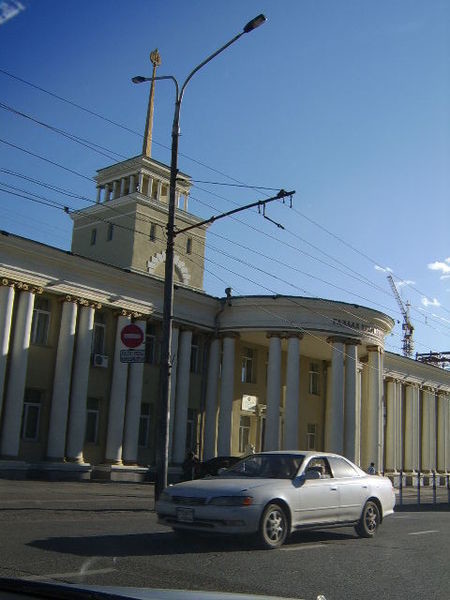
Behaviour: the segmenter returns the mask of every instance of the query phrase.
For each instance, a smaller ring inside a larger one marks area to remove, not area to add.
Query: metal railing
[[[429,473],[423,473],[419,471],[411,474],[400,471],[394,478],[393,482],[397,497],[397,505],[401,506],[406,504],[411,505],[425,505],[450,504],[450,475],[440,475],[435,472]],[[406,478],[412,479],[411,484],[406,486]],[[396,481],[398,478],[398,485]]]

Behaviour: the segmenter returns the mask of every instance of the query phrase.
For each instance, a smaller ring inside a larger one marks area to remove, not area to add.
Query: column
[[[101,186],[97,186],[97,190],[96,201],[97,204],[100,203],[101,199]]]
[[[396,473],[402,469],[402,458],[401,454],[402,442],[402,424],[401,401],[401,384],[397,381],[389,379],[386,384],[386,432],[385,447],[386,463],[385,467],[387,472]]]
[[[139,193],[143,194],[143,188],[144,176],[142,172],[139,172],[138,177],[138,189]]]
[[[383,416],[382,393],[383,389],[382,382],[382,348],[378,346],[367,346],[368,360],[366,367],[366,393],[362,407],[362,466],[365,470],[371,461],[375,463],[376,472],[381,472],[383,469]]]
[[[284,449],[289,450],[297,450],[299,445],[298,439],[299,417],[300,385],[300,341],[304,336],[300,334],[288,336],[287,364],[286,375],[286,390],[284,424]]]
[[[434,391],[430,389],[423,389],[423,396],[422,430],[422,466],[421,470],[428,473],[436,470],[436,397]]]
[[[28,291],[28,286],[23,286],[18,299],[17,315],[14,330],[7,387],[3,413],[3,425],[1,438],[0,455],[8,457],[17,457],[19,451],[20,433],[27,368],[35,293]]]
[[[279,419],[280,407],[281,385],[281,339],[280,334],[268,334],[269,340],[269,355],[268,364],[267,387],[266,427],[264,445],[264,451],[279,450]]]
[[[128,387],[125,418],[124,438],[123,447],[123,461],[129,464],[136,464],[138,451],[139,424],[140,420],[142,396],[144,368],[144,363],[133,363],[129,365],[128,380]],[[142,331],[146,331],[146,320],[139,320],[134,323],[140,327]]]
[[[123,197],[125,194],[126,177],[122,177],[120,183],[120,197]]]
[[[207,460],[216,456],[216,437],[217,415],[217,398],[220,363],[221,340],[218,337],[210,341],[209,352],[206,396],[205,419],[204,443],[203,460]]]
[[[356,422],[355,429],[356,427],[355,436],[356,440],[355,451],[355,464],[361,467],[361,414],[363,382],[362,379],[363,364],[360,362],[358,362],[357,369],[357,385],[356,408]]]
[[[111,192],[110,184],[105,184],[104,189],[104,202],[108,202],[110,200],[110,196]]]
[[[119,188],[118,181],[114,181],[113,184],[113,194],[112,192],[113,199],[116,199],[118,196]]]
[[[232,408],[234,396],[234,374],[235,352],[235,336],[228,334],[223,340],[223,357],[221,377],[221,384],[220,403],[218,427],[218,433],[217,452],[219,456],[225,456],[230,455],[231,449],[231,442]]]
[[[161,201],[161,196],[162,182],[159,180],[157,183],[157,200],[160,201]]]
[[[407,384],[405,394],[405,462],[404,466],[405,470],[411,473],[416,473],[419,469],[419,444],[420,440],[419,405],[419,389],[417,385],[411,385]]]
[[[449,396],[441,392],[438,396],[438,421],[437,444],[437,468],[439,473],[446,474],[450,471],[450,400]]]
[[[187,418],[189,399],[190,367],[190,363],[192,334],[192,330],[184,330],[180,333],[177,378],[177,386],[175,412],[173,447],[173,459],[176,464],[180,464],[184,461],[186,452],[186,440]]]
[[[9,349],[14,298],[14,286],[7,279],[3,279],[0,283],[0,423],[1,421],[3,399],[3,395],[5,384],[6,367]]]
[[[330,452],[343,453],[344,417],[344,342],[339,338],[329,338],[327,341],[332,343],[332,358],[331,381],[331,396],[327,396],[325,423],[325,450]]]
[[[47,455],[48,459],[63,461],[65,455],[66,433],[69,403],[70,385],[72,369],[73,350],[75,340],[77,313],[77,304],[73,301],[66,299],[62,305],[62,310],[53,384],[53,388],[48,436]]]
[[[344,455],[351,461],[356,462],[358,453],[359,439],[359,432],[358,419],[359,415],[358,374],[358,362],[357,345],[360,343],[356,340],[347,340],[345,348],[345,376],[344,399]]]
[[[72,375],[72,385],[69,410],[69,418],[67,440],[66,456],[69,461],[74,462],[83,463],[83,448],[85,436],[87,399],[88,382],[89,376],[91,352],[92,338],[94,323],[94,314],[95,310],[93,306],[85,305],[80,309],[74,364]]]
[[[173,459],[173,449],[174,451],[173,443],[174,425],[175,413],[175,405],[177,385],[178,357],[179,328],[173,326],[172,331],[172,343],[171,350],[172,354],[171,361],[171,369],[170,408],[169,431],[169,457],[170,463]]]
[[[125,409],[128,372],[128,364],[120,362],[120,352],[122,348],[121,333],[122,329],[130,323],[130,316],[121,314],[118,318],[116,330],[113,368],[108,416],[108,425],[105,457],[106,463],[117,464],[122,464],[122,451]]]
[[[135,176],[133,173],[129,178],[129,194],[131,194],[135,192]]]
[[[187,212],[188,210],[188,194],[186,191],[186,194],[184,196],[183,210]]]

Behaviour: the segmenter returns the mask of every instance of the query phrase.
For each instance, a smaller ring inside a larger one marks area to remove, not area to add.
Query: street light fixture
[[[160,404],[158,413],[158,427],[156,461],[157,471],[156,475],[155,498],[157,499],[162,490],[167,486],[168,458],[170,410],[172,329],[173,311],[174,275],[174,248],[175,232],[174,228],[175,212],[175,190],[176,186],[179,132],[179,124],[181,104],[186,86],[194,74],[243,35],[252,31],[264,23],[267,18],[261,13],[245,25],[242,31],[208,57],[191,71],[180,88],[177,79],[172,76],[160,76],[152,77],[136,76],[132,78],[132,83],[142,83],[148,81],[170,79],[174,82],[176,90],[175,106],[172,129],[172,138],[170,172],[170,188],[168,213],[164,292],[162,352],[160,374]]]

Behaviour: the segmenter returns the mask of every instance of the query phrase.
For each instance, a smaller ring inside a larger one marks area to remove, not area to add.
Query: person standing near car
[[[376,473],[376,471],[374,462],[371,462],[367,470],[368,474],[373,475],[377,474]]]
[[[186,458],[182,465],[183,475],[183,480],[193,480],[197,474],[200,465],[200,461],[193,451],[189,451],[186,456]]]

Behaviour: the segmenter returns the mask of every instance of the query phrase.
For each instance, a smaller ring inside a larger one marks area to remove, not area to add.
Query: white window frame
[[[105,315],[101,314],[95,317],[99,318],[98,319],[102,318],[102,321],[94,319],[94,325],[92,339],[92,354],[95,355],[95,354],[104,355],[105,353],[106,326],[106,324],[104,321],[104,316]],[[96,332],[101,329],[103,330],[101,345],[101,347],[96,347],[97,334]]]
[[[240,414],[239,431],[239,438],[238,453],[244,453],[248,447],[250,442],[251,418],[249,415],[244,415]]]
[[[309,386],[308,390],[310,395],[316,395],[316,396],[320,395],[320,365],[315,362],[311,362],[309,368]]]
[[[86,420],[85,443],[87,444],[98,445],[99,431],[99,424],[100,414],[99,403],[98,399],[92,398],[88,398],[88,402],[89,404],[89,400],[93,401],[94,399],[97,403],[97,408],[89,408],[88,404],[86,410]],[[95,415],[95,426],[94,441],[87,439],[87,433],[88,427],[89,415]]]
[[[256,363],[256,350],[252,348],[248,347],[244,347],[242,351],[241,358],[241,383],[248,383],[252,384],[256,383],[256,375],[255,371]]]
[[[317,450],[317,443],[318,425],[315,423],[307,423],[306,444],[306,450]]]
[[[194,334],[192,337],[191,347],[190,364],[190,373],[199,373],[200,367],[200,342],[198,334]]]
[[[31,389],[25,391],[25,396],[23,406],[22,426],[21,435],[21,439],[25,441],[30,441],[34,442],[38,441],[39,437],[41,412],[42,398],[43,394],[41,390]],[[27,428],[27,424],[29,413],[31,408],[37,408],[37,417],[34,437],[27,437],[26,434]],[[40,397],[39,401],[28,400],[26,397],[27,395],[27,391],[34,391],[38,392]]]
[[[37,298],[35,301],[35,305],[33,309],[33,313],[31,333],[31,344],[36,345],[47,345],[48,341],[48,337],[50,326],[51,311],[50,310],[50,300],[46,298]],[[43,318],[47,318],[47,322],[44,328],[44,335],[42,340],[38,340],[37,338],[40,327],[39,328],[40,323]],[[47,301],[48,309],[39,308],[39,303],[43,300]]]
[[[141,403],[141,409],[139,422],[138,437],[138,448],[148,448],[149,446],[150,433],[151,423],[151,408],[149,403]],[[141,427],[145,427],[144,443],[142,445],[141,434]],[[144,406],[148,406],[148,413],[143,413],[142,411]]]

